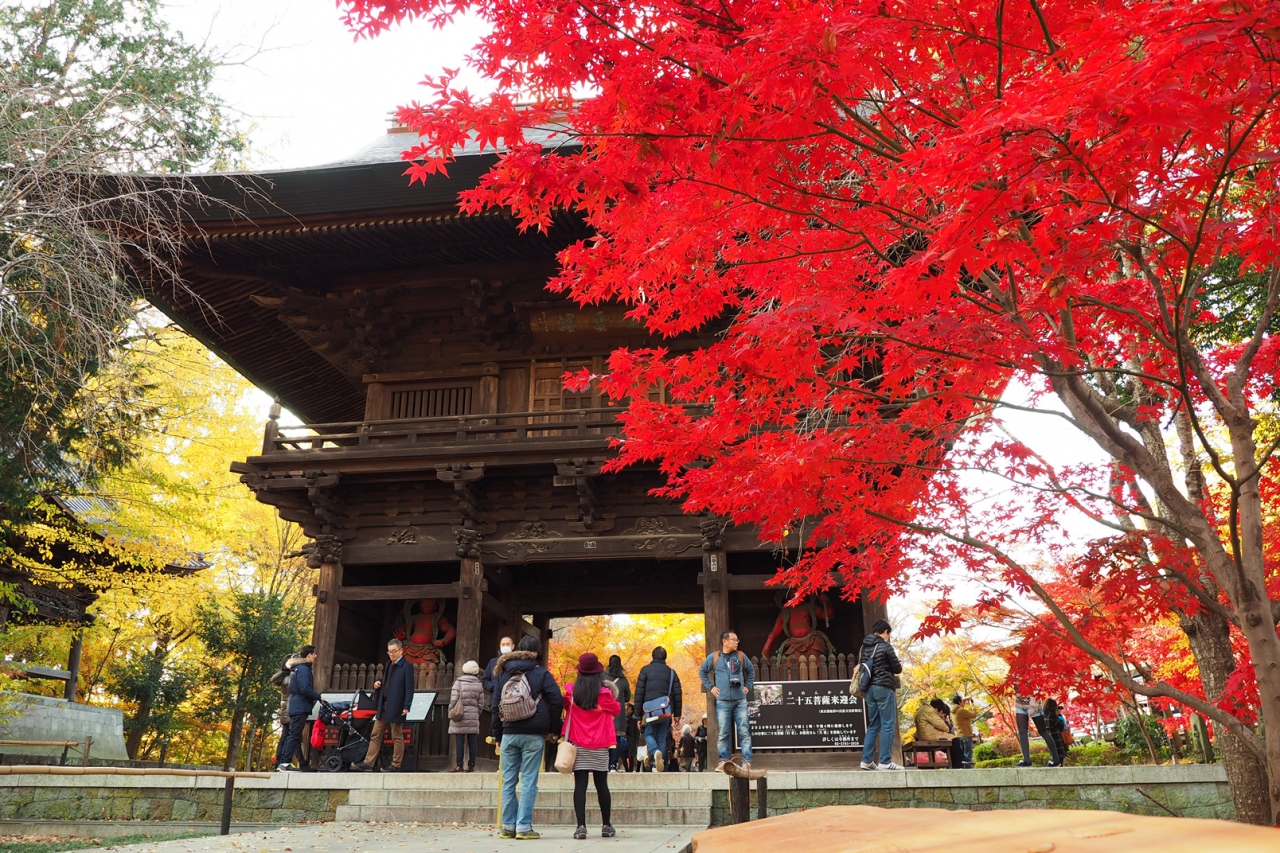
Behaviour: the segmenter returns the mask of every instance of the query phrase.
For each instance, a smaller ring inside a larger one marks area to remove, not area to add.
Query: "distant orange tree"
[[[553,626],[553,634],[548,655],[548,667],[559,683],[565,684],[575,679],[579,655],[593,651],[606,665],[610,655],[617,654],[622,660],[624,671],[633,689],[641,667],[650,662],[654,647],[662,646],[668,651],[668,663],[675,668],[684,690],[683,722],[696,726],[706,709],[705,697],[699,685],[698,669],[705,658],[704,621],[702,614],[660,614],[656,615],[623,615],[582,617]]]

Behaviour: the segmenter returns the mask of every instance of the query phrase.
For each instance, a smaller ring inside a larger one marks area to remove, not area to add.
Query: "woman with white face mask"
[[[494,670],[500,657],[515,650],[515,643],[511,637],[505,636],[500,639],[500,653],[492,658],[482,673],[481,682],[484,689],[487,694],[491,694],[495,687],[495,674]]]

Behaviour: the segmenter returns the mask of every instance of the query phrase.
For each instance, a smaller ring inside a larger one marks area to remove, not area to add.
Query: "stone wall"
[[[1146,815],[1233,819],[1234,811],[1224,770],[1216,765],[948,770],[914,770],[893,772],[789,773],[769,774],[766,812],[770,816],[832,805],[869,805],[887,807],[983,810],[1004,809],[1099,809]],[[729,823],[728,790],[713,791],[713,825]],[[752,816],[757,813],[757,791],[752,787]]]
[[[187,777],[171,775],[126,776],[122,775],[45,776],[33,775],[0,776],[0,819],[7,820],[220,821],[225,781],[218,777]],[[281,774],[270,779],[240,779],[233,794],[233,822],[284,824],[332,820],[338,806],[347,804],[349,792],[339,777]]]
[[[18,693],[7,693],[3,696],[5,717],[0,724],[0,740],[57,741],[84,741],[87,735],[92,737],[91,757],[112,760],[127,760],[123,731],[123,715],[121,710],[68,702],[62,699]],[[62,747],[25,747],[4,745],[0,751],[11,758],[26,755],[61,756]],[[67,763],[80,764],[80,753],[70,752]]]

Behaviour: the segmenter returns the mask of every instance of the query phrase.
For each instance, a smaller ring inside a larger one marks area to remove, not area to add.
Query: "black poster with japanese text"
[[[866,730],[864,707],[861,699],[848,693],[849,680],[761,682],[755,684],[748,705],[753,750],[813,748],[862,748]]]

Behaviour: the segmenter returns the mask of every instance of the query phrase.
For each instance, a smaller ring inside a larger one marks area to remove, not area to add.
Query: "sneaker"
[[[381,768],[381,772],[386,773],[396,773],[401,772],[401,768],[397,767],[393,765],[386,765]]]
[[[1018,768],[1022,768],[1033,767],[1032,762],[1028,761],[1022,761],[1013,766]]]
[[[279,772],[287,772],[292,770],[292,766],[290,764],[282,763],[278,764],[276,770]]]
[[[573,839],[578,840],[585,840],[587,836],[587,830],[585,825],[579,825],[576,829],[573,835]]]
[[[877,769],[877,762],[860,762],[860,768],[865,771],[872,771]]]
[[[602,831],[602,838],[612,838],[616,836],[616,831],[612,825],[608,824],[604,824]]]
[[[464,772],[464,769],[462,765],[458,765],[454,767],[448,772],[457,773]]]
[[[655,772],[665,772],[665,763],[663,753],[660,751],[655,751],[654,756],[654,766]]]
[[[510,828],[502,827],[498,833],[498,838],[503,839],[512,839],[516,838],[516,832],[514,828]]]
[[[904,768],[891,761],[884,764],[879,764],[875,769],[885,771],[903,770]]]
[[[517,831],[515,838],[518,840],[536,840],[540,838],[540,834],[532,829],[524,830]]]
[[[363,761],[359,761],[351,765],[351,769],[362,772],[373,772],[373,767]]]

